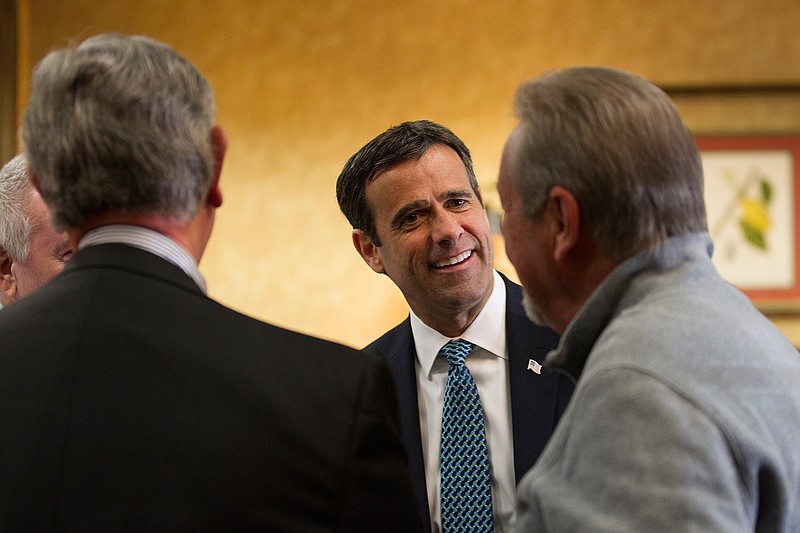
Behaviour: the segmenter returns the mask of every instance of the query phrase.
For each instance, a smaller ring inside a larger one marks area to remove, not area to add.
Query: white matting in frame
[[[763,289],[790,290],[797,285],[796,273],[795,178],[794,154],[790,149],[710,149],[701,151],[705,180],[705,196],[709,229],[715,246],[713,261],[723,278],[743,289]]]
[[[751,136],[695,136],[703,162],[705,177],[705,193],[710,234],[715,242],[714,262],[723,277],[737,286],[762,310],[779,312],[786,311],[797,312],[800,308],[800,221],[800,135],[784,135]]]

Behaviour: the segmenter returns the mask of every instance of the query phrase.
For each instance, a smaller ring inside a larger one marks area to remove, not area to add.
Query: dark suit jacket
[[[574,386],[568,378],[559,374],[546,374],[538,375],[527,369],[529,358],[541,363],[548,352],[558,346],[558,336],[552,330],[534,325],[525,315],[520,287],[501,275],[505,283],[507,296],[506,307],[506,339],[509,357],[509,373],[514,451],[515,478],[517,482],[529,470],[544,448],[571,396]],[[409,455],[409,467],[418,507],[426,530],[430,529],[430,523],[420,429],[415,363],[416,351],[409,318],[364,349],[383,356],[390,365],[397,390],[403,439]]]
[[[415,531],[419,526],[398,425],[395,392],[386,363],[349,348],[273,327],[230,310],[205,296],[182,270],[148,252],[113,243],[82,249],[69,261],[64,272],[42,290],[0,311],[0,530],[133,531],[238,530],[297,531]]]

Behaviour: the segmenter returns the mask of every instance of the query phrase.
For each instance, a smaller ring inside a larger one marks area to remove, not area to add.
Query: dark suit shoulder
[[[143,256],[137,265],[107,266],[105,262],[73,268],[33,295],[0,312],[0,331],[5,334],[0,379],[0,420],[14,429],[0,433],[1,525],[11,516],[24,518],[30,529],[94,529],[86,524],[124,523],[114,512],[125,509],[125,525],[136,530],[182,529],[288,530],[358,530],[362,522],[375,531],[378,523],[399,524],[384,531],[416,531],[416,510],[406,471],[406,460],[398,426],[395,397],[387,363],[355,349],[261,322],[223,306],[180,281],[180,275]],[[368,502],[369,510],[358,514],[362,502]],[[61,523],[38,523],[57,516]]]
[[[372,353],[380,356],[386,359],[391,359],[400,350],[407,350],[409,346],[413,346],[413,336],[410,324],[410,317],[407,317],[404,321],[388,331],[366,346],[363,351]]]
[[[300,350],[308,356],[321,357],[327,358],[331,356],[338,357],[344,357],[359,361],[366,361],[365,354],[355,349],[336,342],[324,339],[262,321],[229,308],[209,298],[208,303],[212,308],[208,310],[210,316],[219,315],[223,323],[238,330],[242,333],[249,333],[255,337],[243,338],[242,342],[257,340],[261,342],[269,341],[270,346],[261,346],[277,350],[283,349],[290,350]],[[234,335],[227,335],[229,339]]]

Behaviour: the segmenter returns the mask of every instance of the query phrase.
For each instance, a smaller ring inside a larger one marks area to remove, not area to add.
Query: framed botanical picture
[[[800,309],[800,254],[798,218],[800,207],[800,136],[780,136],[697,136],[696,141],[701,154],[705,180],[705,196],[709,231],[714,242],[713,261],[722,276],[745,292],[757,306],[769,309]]]

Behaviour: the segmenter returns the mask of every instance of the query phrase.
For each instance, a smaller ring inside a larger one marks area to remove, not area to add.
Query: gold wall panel
[[[29,70],[49,49],[105,31],[147,34],[170,44],[196,64],[216,89],[220,119],[231,140],[222,178],[225,200],[212,241],[201,264],[213,297],[248,314],[284,326],[361,347],[406,316],[405,302],[389,280],[372,272],[357,255],[350,241],[350,229],[335,203],[334,182],[343,163],[362,144],[391,125],[410,119],[429,118],[451,127],[472,148],[477,175],[491,201],[502,144],[514,124],[511,102],[518,83],[548,69],[579,64],[604,64],[632,70],[664,86],[800,84],[800,5],[797,1],[635,0],[495,0],[491,2],[398,0],[223,0],[21,0],[26,18],[23,71]],[[750,110],[759,99],[718,109],[685,96],[682,101],[690,125],[710,129],[800,129],[797,95],[770,108]]]

